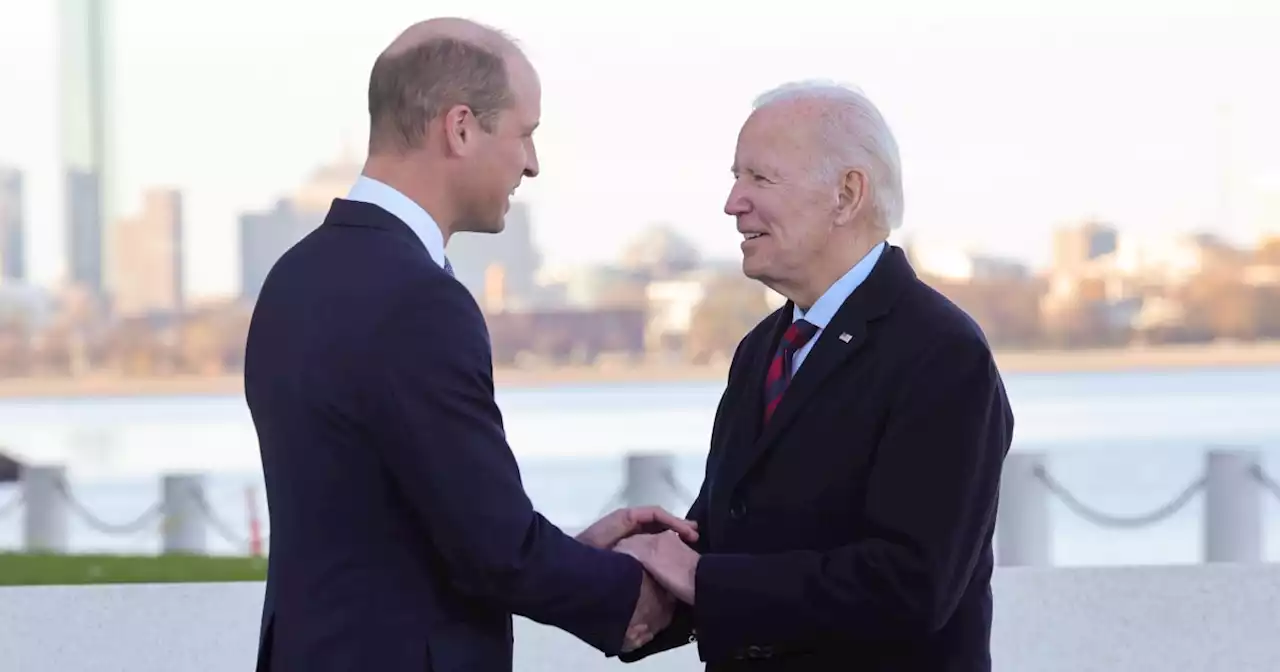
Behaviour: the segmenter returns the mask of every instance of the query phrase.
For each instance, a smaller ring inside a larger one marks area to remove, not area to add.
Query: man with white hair
[[[736,218],[743,240],[743,271],[789,300],[746,335],[735,353],[714,423],[704,482],[687,518],[699,523],[699,540],[690,544],[669,533],[631,537],[616,547],[635,556],[682,604],[669,627],[624,660],[632,661],[694,641],[709,670],[868,671],[940,670],[974,672],[990,670],[992,543],[1000,475],[1013,432],[1013,415],[985,335],[968,315],[916,277],[903,251],[886,240],[903,219],[902,177],[895,139],[875,106],[857,90],[826,84],[786,85],[760,98],[739,134],[726,213]]]

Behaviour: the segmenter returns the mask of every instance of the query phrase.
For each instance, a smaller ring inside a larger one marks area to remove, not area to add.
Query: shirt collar
[[[443,268],[445,261],[445,247],[442,233],[438,225],[426,210],[399,191],[380,181],[361,175],[356,181],[347,197],[348,200],[368,203],[382,208],[405,223],[423,243],[432,259]]]
[[[793,304],[793,320],[804,319],[821,329],[825,329],[827,325],[847,299],[867,278],[881,255],[887,243],[881,242],[869,252],[842,277],[838,280],[806,311]]]

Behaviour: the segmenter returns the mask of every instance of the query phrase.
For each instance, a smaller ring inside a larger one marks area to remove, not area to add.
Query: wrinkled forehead
[[[533,65],[522,55],[517,52],[507,56],[506,62],[509,84],[515,100],[515,107],[524,114],[532,115],[535,119],[540,115],[541,89],[540,79]]]
[[[819,139],[820,109],[806,101],[788,101],[769,104],[752,112],[740,130],[735,158],[738,163],[763,166],[788,167],[808,165],[813,158],[821,154],[822,149]]]

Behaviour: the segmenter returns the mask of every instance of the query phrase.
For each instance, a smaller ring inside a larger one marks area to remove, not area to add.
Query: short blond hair
[[[368,92],[368,109],[370,117],[370,153],[381,152],[402,153],[420,147],[429,122],[455,105],[467,105],[485,131],[492,131],[501,112],[514,105],[505,53],[499,46],[451,37],[436,37],[397,53],[384,53],[375,62],[370,76]]]

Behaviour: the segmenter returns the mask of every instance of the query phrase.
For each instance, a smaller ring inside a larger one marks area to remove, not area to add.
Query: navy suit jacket
[[[865,282],[843,304],[800,367],[767,427],[762,426],[764,377],[781,336],[793,319],[791,302],[764,320],[743,339],[732,361],[727,386],[715,417],[704,482],[688,516],[700,525],[694,607],[679,609],[672,625],[641,650],[621,656],[629,662],[694,641],[709,670],[901,672],[905,671],[990,672],[992,543],[1002,465],[1012,439],[1014,420],[999,373],[982,331],[962,310],[917,279],[901,248],[888,247]]]
[[[430,258],[429,253],[407,225],[377,206],[337,199],[323,224],[283,255],[266,278],[249,328],[244,389],[260,445],[271,523],[271,544],[257,668],[264,672],[508,670],[512,669],[512,613],[561,628],[606,654],[618,654],[639,593],[643,568],[629,556],[580,544],[536,513],[527,497],[494,400],[490,343],[482,314],[469,292]]]

